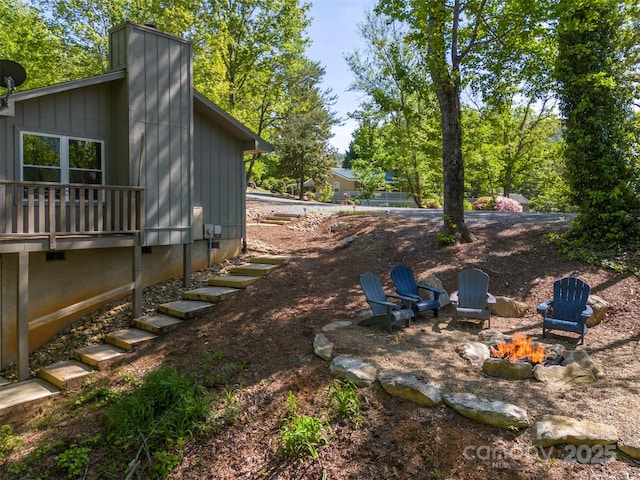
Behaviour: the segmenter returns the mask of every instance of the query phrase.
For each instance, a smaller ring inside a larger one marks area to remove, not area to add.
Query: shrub
[[[479,197],[474,203],[473,201],[472,208],[474,210],[488,210],[491,209],[486,207],[492,202],[492,198],[490,197]]]
[[[332,203],[333,199],[333,189],[331,185],[327,185],[318,193],[317,197],[320,202],[328,203]]]
[[[488,210],[497,211],[518,212],[522,212],[522,206],[516,201],[507,197],[502,196],[498,196],[494,198],[490,197],[479,197],[472,205],[473,210]]]

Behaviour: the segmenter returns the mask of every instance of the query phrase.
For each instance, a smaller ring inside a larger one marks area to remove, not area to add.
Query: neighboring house
[[[17,359],[20,380],[28,377],[28,352],[38,348],[70,321],[114,299],[133,293],[133,315],[140,316],[142,287],[182,274],[188,286],[190,272],[239,253],[246,241],[244,154],[272,151],[270,145],[193,89],[192,50],[190,42],[144,25],[125,23],[110,31],[110,73],[11,95],[8,109],[0,111],[0,366]]]
[[[342,168],[332,168],[328,181],[329,185],[332,186],[334,193],[343,192],[353,192],[359,190],[359,182],[353,170]]]

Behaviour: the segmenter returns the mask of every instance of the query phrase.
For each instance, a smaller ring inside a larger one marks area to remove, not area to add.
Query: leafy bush
[[[81,447],[74,445],[60,454],[56,457],[57,467],[67,472],[70,477],[76,477],[83,473],[89,464],[90,460],[89,454],[91,450],[86,447]]]
[[[108,439],[121,446],[130,447],[139,443],[142,435],[151,450],[166,445],[171,445],[181,439],[188,438],[192,436],[207,416],[212,401],[205,387],[191,379],[183,377],[174,369],[163,368],[150,373],[139,388],[119,398],[110,405],[107,418]]]
[[[332,203],[333,199],[333,190],[331,186],[327,185],[318,193],[317,197],[320,202],[328,203]]]
[[[268,178],[263,179],[261,184],[262,188],[263,188],[272,192],[279,193],[285,193],[287,188],[287,183],[286,179],[283,179],[271,177],[266,177]]]
[[[424,200],[424,208],[435,209],[442,209],[442,205],[439,198],[429,198]]]
[[[472,205],[473,210],[488,210],[497,211],[518,212],[522,212],[522,206],[516,201],[507,197],[499,196],[494,198],[490,197],[479,197]]]
[[[439,232],[436,239],[437,244],[441,246],[448,246],[453,245],[456,243],[456,239],[455,235],[451,234],[448,234],[444,232]]]
[[[297,414],[298,407],[297,400],[294,394],[289,391],[288,400],[288,415],[284,422],[280,428],[280,447],[283,452],[289,455],[302,459],[309,458],[317,459],[318,449],[323,445],[329,445],[327,434],[328,425],[326,421],[321,419],[304,414]]]

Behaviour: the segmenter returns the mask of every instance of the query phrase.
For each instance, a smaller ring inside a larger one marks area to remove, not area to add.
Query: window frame
[[[60,182],[56,183],[70,184],[70,172],[74,170],[77,171],[90,171],[99,172],[101,180],[100,183],[86,184],[82,185],[105,185],[105,141],[100,139],[70,135],[64,135],[44,132],[28,131],[20,131],[19,147],[20,151],[19,155],[20,161],[20,181],[24,181],[24,171],[25,167],[24,150],[24,135],[31,135],[41,137],[49,137],[59,139],[60,144],[59,155],[60,164],[58,168],[60,172]],[[69,151],[70,151],[69,145],[71,140],[92,142],[100,145],[100,169],[80,169],[70,167]],[[31,167],[31,164],[26,165]]]

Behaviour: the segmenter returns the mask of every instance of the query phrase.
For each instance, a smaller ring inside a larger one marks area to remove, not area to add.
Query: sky
[[[347,91],[353,80],[353,76],[344,58],[348,54],[362,47],[358,32],[358,25],[364,21],[364,12],[374,7],[376,0],[311,0],[312,4],[310,14],[313,19],[308,33],[313,43],[307,53],[311,60],[318,61],[326,70],[324,80],[321,86],[323,90],[330,89],[337,100],[332,109],[337,112],[337,116],[343,119],[342,125],[335,126],[332,130],[333,136],[331,143],[340,153],[344,153],[348,149],[352,133],[358,125],[355,121],[347,118],[347,113],[355,110],[359,106],[360,93]]]

